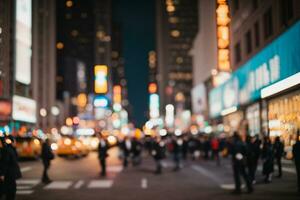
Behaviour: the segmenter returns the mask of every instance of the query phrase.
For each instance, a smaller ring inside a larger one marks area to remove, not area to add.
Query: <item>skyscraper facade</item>
[[[158,70],[158,78],[159,92],[162,110],[168,103],[176,104],[177,109],[182,110],[191,108],[191,98],[190,91],[192,87],[193,80],[192,79],[192,58],[189,54],[189,50],[191,49],[194,37],[196,36],[198,28],[198,11],[197,0],[186,1],[170,0],[165,1],[157,0],[156,3],[156,42],[157,40],[156,46]]]

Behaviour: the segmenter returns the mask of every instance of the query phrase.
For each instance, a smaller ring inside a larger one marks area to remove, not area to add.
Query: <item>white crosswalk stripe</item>
[[[115,165],[116,166],[111,166],[107,167],[107,172],[114,172],[118,173],[122,171],[123,170],[123,166]]]
[[[33,188],[40,183],[40,180],[36,179],[19,179],[21,180],[17,180],[17,195],[29,195],[33,193],[34,192]]]
[[[111,180],[93,180],[89,183],[88,188],[92,189],[95,188],[111,188],[113,184],[113,181]]]
[[[84,181],[83,180],[79,180],[75,185],[74,188],[77,189],[81,188],[84,184]]]
[[[56,189],[61,190],[65,189],[69,189],[70,187],[73,183],[72,181],[54,181],[52,182],[43,188],[47,190]]]

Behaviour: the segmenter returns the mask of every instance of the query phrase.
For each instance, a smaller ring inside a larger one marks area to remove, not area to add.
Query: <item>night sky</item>
[[[155,49],[155,1],[153,0],[142,1],[138,0],[113,0],[113,21],[120,23],[122,28],[123,40],[123,53],[125,60],[125,75],[128,82],[129,101],[132,106],[133,116],[137,126],[141,126],[146,121],[148,105],[148,95],[147,91],[148,75],[148,52]]]

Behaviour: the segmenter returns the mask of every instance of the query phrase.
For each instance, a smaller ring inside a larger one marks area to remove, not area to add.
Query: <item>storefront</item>
[[[286,146],[290,146],[294,144],[296,137],[296,133],[300,128],[300,90],[278,97],[268,100],[268,110],[269,128],[269,132],[271,137],[281,136]]]
[[[298,22],[272,42],[236,71],[232,73],[231,78],[221,85],[211,90],[209,94],[209,98],[210,118],[214,119],[222,117],[224,126],[230,126],[226,129],[230,132],[237,130],[241,132],[246,129],[248,134],[254,135],[260,133],[273,136],[280,135],[284,139],[286,144],[290,145],[293,143],[296,131],[299,127],[300,105],[299,101],[300,71],[300,22]]]

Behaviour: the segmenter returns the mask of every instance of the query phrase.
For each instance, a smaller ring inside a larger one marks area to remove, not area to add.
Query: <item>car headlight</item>
[[[64,140],[64,144],[68,146],[71,145],[71,139],[67,138]]]
[[[52,143],[51,145],[51,149],[54,151],[58,149],[58,145],[56,143]]]

